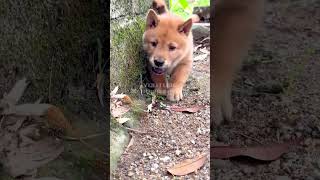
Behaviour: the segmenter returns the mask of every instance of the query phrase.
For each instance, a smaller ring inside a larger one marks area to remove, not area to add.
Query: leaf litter
[[[211,158],[220,159],[230,158],[240,156],[245,156],[253,158],[258,160],[265,161],[271,161],[275,160],[279,158],[285,153],[287,153],[290,149],[290,147],[298,144],[299,140],[295,141],[283,143],[276,143],[267,145],[263,145],[247,147],[243,147],[223,146],[213,146],[211,149]]]
[[[173,175],[179,176],[183,176],[189,174],[193,172],[195,172],[202,167],[205,163],[206,162],[208,153],[205,153],[193,159],[187,159],[170,168],[168,168],[168,172],[169,172]]]
[[[47,123],[54,128],[58,128],[67,129],[72,127],[57,106],[41,103],[41,99],[37,100],[34,104],[30,103],[22,104],[17,104],[22,96],[28,84],[26,77],[16,82],[16,83],[9,93],[4,95],[0,102],[1,107],[0,114],[0,162],[7,173],[14,177],[35,175],[37,169],[55,159],[65,150],[61,140],[58,139],[49,135],[49,127],[44,125]]]

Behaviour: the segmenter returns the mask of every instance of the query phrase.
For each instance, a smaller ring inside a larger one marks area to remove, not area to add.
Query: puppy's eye
[[[152,41],[151,44],[154,48],[155,47],[157,46],[157,42],[156,41]]]
[[[173,51],[177,48],[176,47],[171,45],[170,47],[169,45],[169,50],[172,51]]]

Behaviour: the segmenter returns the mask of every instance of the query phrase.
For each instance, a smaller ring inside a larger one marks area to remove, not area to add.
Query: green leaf
[[[182,6],[185,10],[187,8],[189,3],[188,4],[187,0],[179,0],[179,2]]]

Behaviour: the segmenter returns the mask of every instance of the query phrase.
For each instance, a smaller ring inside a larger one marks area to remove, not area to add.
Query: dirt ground
[[[245,162],[233,159],[223,160],[212,160],[212,178],[222,180],[232,179],[243,180],[251,179],[258,180],[263,179],[267,180],[271,179],[284,180],[290,179],[303,180],[320,180],[320,89],[320,48],[319,40],[320,36],[320,1],[273,1],[269,0],[266,4],[266,13],[263,26],[259,31],[253,47],[235,83],[233,93],[234,115],[233,122],[226,123],[213,131],[213,145],[219,143],[247,146],[260,143],[265,144],[273,142],[283,142],[301,137],[305,139],[301,146],[297,147],[277,160],[270,163],[255,163]]]
[[[167,105],[176,105],[184,107],[199,106],[204,106],[201,110],[193,114],[190,114],[165,110],[157,108],[150,113],[146,113],[144,117],[140,120],[139,131],[148,132],[144,134],[132,132],[133,144],[129,148],[122,156],[116,170],[113,174],[113,179],[170,179],[175,178],[167,172],[167,168],[171,167],[176,164],[186,159],[194,158],[203,153],[208,153],[210,145],[210,84],[210,55],[209,40],[207,39],[201,43],[197,42],[194,45],[198,47],[194,54],[194,57],[201,56],[204,58],[195,58],[195,60],[192,73],[183,92],[185,97],[184,100],[177,103],[173,103],[163,100],[161,102]],[[186,179],[209,179],[210,164],[208,159],[204,166],[195,173],[185,176]],[[201,48],[205,53],[200,52]],[[202,55],[208,53],[206,57]]]

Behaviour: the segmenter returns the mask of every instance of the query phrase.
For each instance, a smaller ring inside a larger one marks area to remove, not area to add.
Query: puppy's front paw
[[[182,88],[170,88],[167,93],[167,99],[171,101],[178,101],[182,100],[183,96],[182,92]]]

